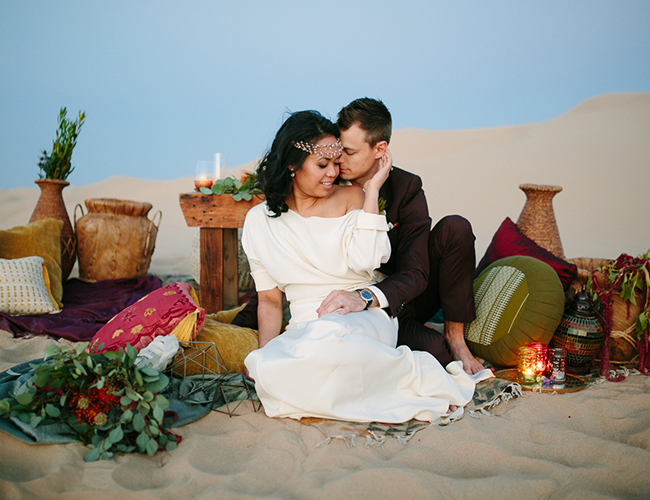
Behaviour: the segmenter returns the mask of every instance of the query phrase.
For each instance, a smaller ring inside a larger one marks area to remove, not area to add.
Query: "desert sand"
[[[381,445],[349,447],[339,439],[317,448],[324,438],[319,429],[284,419],[269,419],[246,401],[234,417],[215,412],[177,431],[185,438],[177,450],[151,458],[134,454],[88,464],[82,460],[87,449],[80,444],[34,446],[0,433],[0,498],[123,499],[230,498],[326,499],[401,498],[648,498],[650,494],[650,378],[636,373],[618,384],[601,380],[582,391],[568,394],[527,393],[493,409],[494,416],[468,417],[446,427],[434,425],[420,430],[406,446],[390,438]],[[566,257],[615,257],[624,252],[636,255],[650,248],[650,200],[646,194],[650,182],[650,94],[617,94],[594,98],[550,122],[485,130],[453,131],[396,130],[391,145],[395,164],[421,175],[433,221],[449,213],[462,213],[473,223],[479,260],[499,225],[506,216],[516,220],[525,202],[520,183],[554,184],[564,188],[554,199],[555,213]],[[163,215],[150,272],[160,275],[191,274],[190,255],[196,229],[186,227],[178,202],[178,194],[194,189],[191,176],[172,181],[114,178],[89,186],[74,186],[74,173],[63,194],[72,220],[76,205],[89,198],[109,197],[150,202]],[[39,195],[36,188],[0,190],[0,228],[26,224]],[[0,332],[0,372],[24,361],[41,357],[50,339],[14,339],[9,332]],[[237,170],[253,169],[252,163]]]

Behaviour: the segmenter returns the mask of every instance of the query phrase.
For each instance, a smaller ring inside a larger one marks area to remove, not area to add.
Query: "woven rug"
[[[354,447],[361,441],[366,447],[381,445],[389,438],[395,438],[401,444],[406,445],[418,431],[435,424],[442,426],[449,425],[461,419],[466,415],[476,418],[484,416],[492,416],[491,410],[501,403],[506,403],[512,399],[522,395],[522,388],[518,383],[500,379],[494,378],[480,382],[476,387],[473,400],[465,407],[464,411],[441,418],[432,423],[413,420],[404,423],[392,424],[375,422],[369,423],[359,423],[339,421],[320,418],[304,418],[298,421],[302,424],[316,427],[326,438],[316,446],[319,447],[328,444],[334,439],[340,439],[346,442],[348,447]]]

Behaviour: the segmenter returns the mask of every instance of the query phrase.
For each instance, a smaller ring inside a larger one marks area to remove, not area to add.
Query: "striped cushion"
[[[59,308],[51,293],[49,276],[42,257],[36,256],[17,259],[0,259],[0,311],[7,314],[16,316],[55,313],[59,312]]]
[[[551,266],[533,257],[515,256],[498,260],[486,268],[474,282],[474,288],[477,317],[472,323],[465,325],[465,339],[472,353],[488,360],[498,366],[516,366],[518,348],[531,342],[541,342],[547,345],[562,317],[564,302],[564,294],[561,282]]]

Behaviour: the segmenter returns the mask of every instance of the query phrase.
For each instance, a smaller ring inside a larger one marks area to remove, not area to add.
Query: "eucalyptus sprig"
[[[85,120],[85,112],[79,111],[78,117],[76,121],[66,119],[67,111],[64,106],[59,111],[58,128],[55,140],[53,142],[52,152],[49,155],[46,150],[43,150],[38,164],[40,171],[39,178],[61,180],[65,180],[74,169],[71,163],[72,154],[75,147],[80,130]]]
[[[250,201],[253,195],[261,194],[258,184],[257,177],[254,173],[247,172],[242,176],[241,180],[231,176],[221,179],[215,181],[211,188],[201,187],[200,192],[205,195],[214,195],[230,194],[235,201],[239,201],[243,200]]]
[[[77,439],[91,448],[85,455],[85,462],[112,458],[115,452],[131,452],[138,451],[152,456],[159,451],[175,449],[181,438],[169,430],[170,420],[164,415],[169,403],[160,392],[169,384],[168,377],[147,365],[134,366],[138,352],[130,345],[116,352],[108,351],[102,353],[86,352],[88,341],[73,347],[51,345],[47,348],[44,360],[41,364],[31,364],[35,374],[12,397],[0,401],[0,416],[17,418],[35,428],[40,425],[55,424],[67,424]]]

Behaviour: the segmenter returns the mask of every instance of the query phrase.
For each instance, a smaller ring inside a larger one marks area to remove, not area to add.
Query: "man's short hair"
[[[345,131],[356,123],[366,132],[366,142],[373,148],[380,140],[389,143],[392,131],[392,120],[390,112],[381,100],[364,97],[355,100],[340,110],[338,115],[337,124],[339,130]]]

